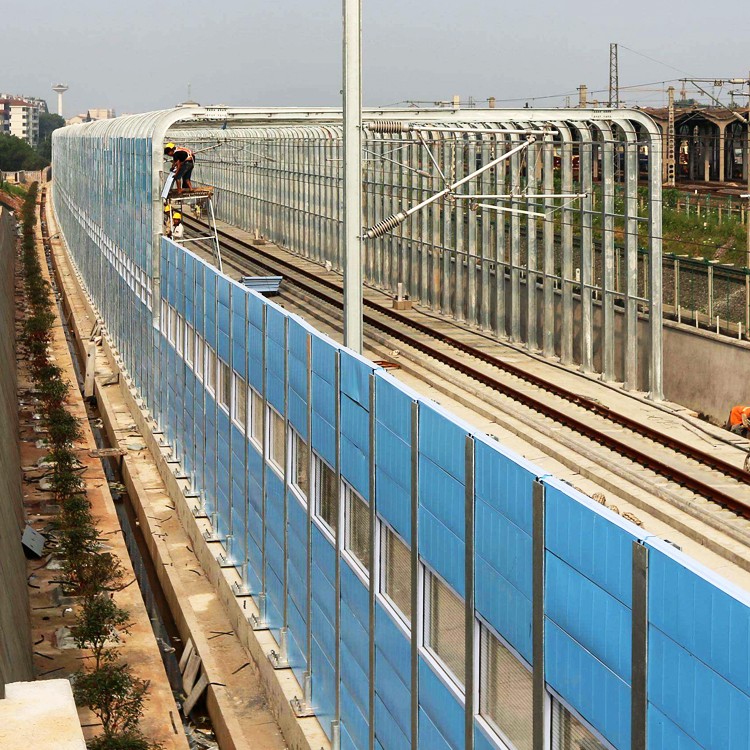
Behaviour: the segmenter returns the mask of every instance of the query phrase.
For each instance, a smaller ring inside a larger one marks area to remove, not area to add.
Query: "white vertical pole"
[[[343,0],[343,83],[344,199],[344,344],[358,353],[362,351],[362,146],[361,111],[362,107],[361,84],[361,0]]]

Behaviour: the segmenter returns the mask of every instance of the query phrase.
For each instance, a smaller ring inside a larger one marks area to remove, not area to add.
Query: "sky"
[[[657,106],[666,103],[665,81],[686,77],[747,77],[750,66],[747,42],[750,25],[750,4],[745,0],[725,0],[712,32],[705,2],[683,0],[677,5],[658,0],[611,4],[586,0],[515,0],[363,0],[363,97],[365,106],[448,100],[455,94],[481,102],[494,95],[500,106],[563,106],[567,93],[575,105],[578,85],[584,82],[593,92],[589,98],[607,99],[610,42],[618,42],[621,87],[649,84],[641,89],[622,89],[625,102]],[[341,0],[184,0],[161,4],[152,0],[36,0],[32,2],[0,1],[3,61],[0,71],[0,91],[46,98],[53,112],[57,101],[49,86],[59,81],[71,87],[64,97],[65,117],[93,108],[114,108],[118,114],[165,108],[187,99],[190,83],[192,98],[201,103],[246,106],[333,106],[341,104]]]

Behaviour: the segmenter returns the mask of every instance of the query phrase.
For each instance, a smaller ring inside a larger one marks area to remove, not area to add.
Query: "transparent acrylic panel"
[[[370,509],[361,497],[353,489],[347,487],[347,524],[346,549],[353,554],[362,566],[369,572],[370,562],[371,536]]]
[[[552,703],[552,750],[611,750],[609,746],[600,741],[580,720],[561,703],[553,698]]]
[[[463,686],[465,679],[465,621],[464,602],[452,590],[435,575],[428,572],[426,584],[428,593],[428,611],[426,615],[426,643],[438,658]]]
[[[514,750],[532,750],[532,674],[495,635],[483,626],[482,631],[480,669],[480,714],[510,742]]]
[[[408,622],[411,618],[411,550],[388,526],[383,525],[382,574],[382,591],[404,616]]]

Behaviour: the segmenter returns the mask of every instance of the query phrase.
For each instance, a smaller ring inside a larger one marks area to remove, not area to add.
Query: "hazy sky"
[[[114,107],[119,114],[167,107],[187,98],[187,83],[192,83],[192,96],[202,104],[267,105],[338,105],[341,73],[341,0],[184,0],[167,4],[150,0],[38,0],[34,2],[0,1],[2,52],[0,90],[46,97],[53,112],[57,103],[49,85],[60,80],[71,87],[65,98],[65,116],[94,107]],[[749,0],[727,0],[713,10],[697,0],[683,0],[677,5],[658,0],[615,3],[587,0],[526,0],[363,0],[364,104],[381,106],[410,100],[433,101],[457,94],[482,100],[491,95],[513,107],[537,97],[574,93],[580,82],[592,89],[607,89],[609,44],[613,41],[661,62],[655,62],[620,47],[620,82],[622,86],[665,81],[688,74],[706,77],[748,75]],[[659,91],[626,91],[624,97],[659,105],[665,98]],[[564,98],[532,101],[537,106],[564,104]]]

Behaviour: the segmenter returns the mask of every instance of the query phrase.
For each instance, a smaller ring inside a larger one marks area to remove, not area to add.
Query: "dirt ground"
[[[81,420],[84,435],[75,447],[80,462],[86,467],[84,473],[88,495],[105,546],[117,555],[125,569],[126,587],[114,596],[119,605],[129,611],[132,624],[129,633],[122,635],[121,652],[123,660],[136,667],[136,675],[150,682],[150,690],[141,728],[147,738],[162,743],[165,750],[187,750],[187,742],[146,609],[137,586],[101,460],[90,453],[97,448],[90,426],[60,318],[55,327],[50,359],[64,370],[66,379],[72,384],[68,406],[70,411]],[[61,596],[58,583],[60,562],[47,544],[42,559],[28,560],[27,567],[36,678],[67,678],[85,666],[88,655],[75,647],[68,632],[73,623],[75,602]],[[26,363],[20,355],[17,362],[20,430],[19,440],[23,478],[24,506],[28,521],[38,531],[45,533],[56,512],[51,495],[39,484],[45,471],[36,466],[46,453],[44,444],[45,432],[39,421]],[[23,321],[24,309],[22,276],[16,271],[16,321],[17,333]],[[98,721],[88,709],[78,712],[87,738],[97,733]],[[40,236],[36,244],[45,273],[47,269]]]

